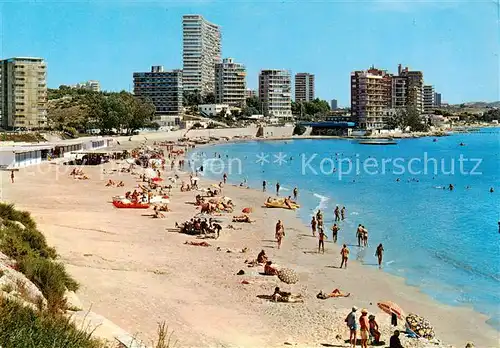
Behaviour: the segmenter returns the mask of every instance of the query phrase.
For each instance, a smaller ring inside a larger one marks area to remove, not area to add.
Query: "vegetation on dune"
[[[91,337],[91,332],[85,332],[80,330],[67,318],[62,315],[54,315],[48,312],[36,310],[26,307],[15,301],[0,298],[0,346],[5,347],[43,347],[66,348],[104,348],[104,345]]]
[[[45,238],[42,233],[38,230],[36,224],[28,212],[17,211],[12,204],[0,203],[0,216],[3,226],[0,230],[0,251],[16,261],[16,269],[22,273],[33,283],[38,287],[47,300],[49,312],[57,312],[63,310],[67,304],[64,297],[66,289],[73,291],[78,290],[78,284],[66,271],[63,264],[59,263],[54,260],[57,255],[55,249],[48,246]]]
[[[3,132],[1,133],[0,134],[0,141],[26,142],[42,142],[47,140],[39,133],[9,133]]]
[[[78,132],[84,133],[91,129],[99,129],[102,134],[109,134],[114,131],[130,134],[141,128],[148,127],[159,127],[152,122],[156,107],[149,101],[140,99],[125,91],[117,92],[96,92],[78,89],[72,89],[62,85],[59,89],[48,89],[49,102],[48,107],[48,119],[51,127],[65,132],[74,137]]]

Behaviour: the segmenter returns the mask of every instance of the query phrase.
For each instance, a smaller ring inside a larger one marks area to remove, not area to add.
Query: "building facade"
[[[292,118],[291,103],[291,75],[289,71],[285,70],[261,70],[259,77],[259,96],[262,106],[262,110],[265,117],[273,117],[287,120]]]
[[[434,86],[430,85],[424,85],[423,90],[423,107],[424,113],[429,113],[435,107],[434,96],[435,98]]]
[[[100,85],[99,81],[95,80],[88,80],[88,81],[76,84],[76,85],[71,86],[71,88],[88,90],[91,91],[96,92],[100,92]]]
[[[221,57],[221,34],[220,27],[207,21],[200,15],[183,15],[183,85],[185,90],[191,92],[197,91],[203,95],[214,92],[215,82],[215,64],[219,62]]]
[[[244,65],[237,63],[231,58],[227,58],[215,65],[215,93],[216,103],[222,104],[226,104],[237,107],[244,107],[246,100],[246,70]]]
[[[225,117],[231,115],[230,105],[226,104],[201,104],[199,105],[198,106],[199,110],[202,116],[210,117],[219,116],[223,116]]]
[[[332,99],[331,101],[331,105],[330,105],[332,110],[334,110],[338,109],[338,101],[336,99]]]
[[[295,102],[309,102],[315,99],[315,77],[313,74],[305,73],[297,73],[295,76]]]
[[[247,89],[246,92],[246,98],[258,97],[258,95],[257,90],[253,89]]]
[[[408,108],[409,107],[416,109],[420,113],[424,112],[423,93],[423,73],[420,71],[411,71],[408,67],[402,68],[401,64],[398,65],[398,75],[392,77],[392,107],[396,109]]]
[[[155,112],[154,121],[161,126],[179,126],[183,107],[183,98],[182,71],[178,70],[164,71],[163,66],[153,66],[150,72],[137,72],[133,74],[134,86],[134,95],[142,99],[150,100],[155,107]]]
[[[383,129],[386,125],[389,118],[392,117],[391,103],[392,81],[392,75],[383,70],[372,67],[365,71],[356,71],[351,73],[351,117],[362,129]]]
[[[442,102],[441,97],[441,93],[434,93],[434,106],[437,107],[441,107]]]
[[[17,57],[0,61],[0,114],[2,118],[2,127],[6,129],[37,129],[46,127],[47,121],[47,97],[46,74],[46,64],[42,58],[22,57]]]

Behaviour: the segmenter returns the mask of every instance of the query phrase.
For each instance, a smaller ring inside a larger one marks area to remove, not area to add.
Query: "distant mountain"
[[[453,106],[456,106],[465,105],[466,107],[473,108],[499,108],[500,106],[500,101],[495,101],[497,102],[469,102],[461,104],[457,104]]]

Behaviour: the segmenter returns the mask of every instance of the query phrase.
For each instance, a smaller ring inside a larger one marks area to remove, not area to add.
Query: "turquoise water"
[[[251,188],[261,189],[263,180],[268,181],[268,192],[274,192],[276,180],[281,183],[281,195],[290,195],[294,186],[299,188],[299,203],[303,206],[297,213],[307,225],[311,216],[319,207],[323,210],[327,227],[333,223],[333,210],[337,204],[347,208],[346,220],[340,224],[339,242],[353,245],[351,252],[368,267],[376,267],[375,250],[377,243],[383,243],[385,250],[383,270],[405,278],[408,284],[416,286],[439,301],[454,305],[467,305],[490,316],[489,324],[500,330],[500,235],[499,231],[500,183],[500,129],[485,129],[475,133],[461,134],[436,139],[428,138],[400,140],[397,145],[362,145],[353,140],[318,140],[260,141],[219,145],[201,150],[193,156],[196,167],[203,163],[206,176],[221,180],[222,172],[228,172],[230,183],[240,183],[246,179]],[[361,223],[369,230],[370,246],[365,249],[354,248],[356,226]],[[348,173],[348,160],[359,163],[359,168]],[[255,163],[261,154],[267,155],[265,163]],[[215,152],[221,155],[221,159],[214,159]],[[454,185],[454,190],[448,190],[449,183]],[[493,193],[488,192],[492,186],[497,190]],[[364,161],[368,161],[368,168],[363,168]],[[427,171],[423,164],[427,157]],[[278,158],[282,158],[287,161],[279,163]]]

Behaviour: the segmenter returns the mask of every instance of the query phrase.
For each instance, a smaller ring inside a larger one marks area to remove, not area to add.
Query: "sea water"
[[[437,300],[451,305],[467,305],[490,316],[489,324],[500,330],[500,228],[499,224],[500,190],[500,129],[488,128],[476,132],[455,134],[447,137],[398,140],[398,145],[364,145],[355,140],[335,139],[312,139],[277,141],[255,141],[225,144],[194,151],[191,155],[195,167],[204,166],[204,175],[221,181],[223,172],[228,173],[228,181],[233,184],[246,183],[252,188],[261,189],[263,180],[267,181],[267,190],[270,195],[275,193],[275,185],[279,180],[281,197],[291,195],[294,187],[298,187],[300,208],[297,213],[307,225],[317,209],[323,210],[326,227],[333,225],[335,205],[346,206],[346,220],[340,223],[339,242],[348,244],[356,258],[368,267],[377,267],[374,248],[382,242],[385,250],[383,270],[405,278],[407,283],[417,287]],[[359,223],[369,230],[369,248],[358,248],[355,230]],[[455,189],[448,189],[451,183]]]

